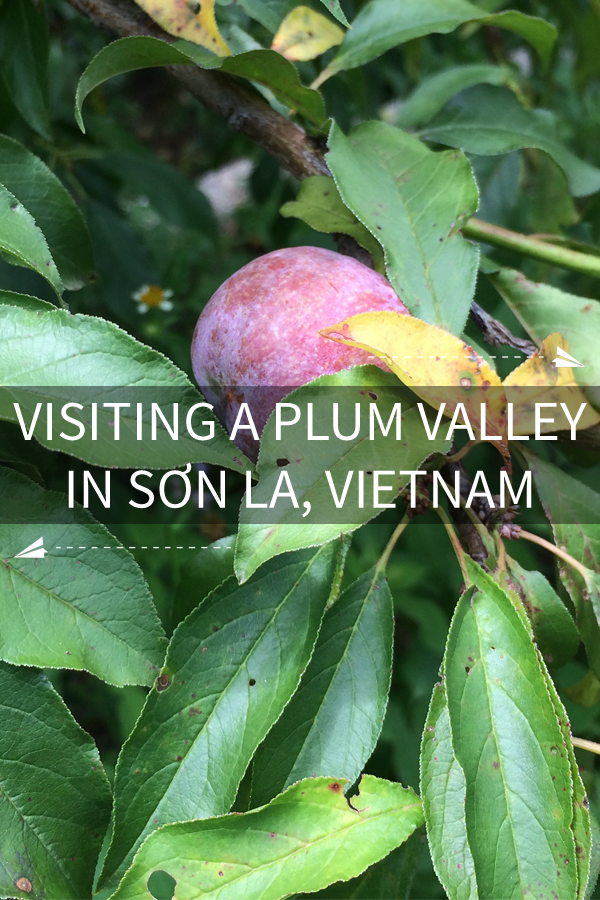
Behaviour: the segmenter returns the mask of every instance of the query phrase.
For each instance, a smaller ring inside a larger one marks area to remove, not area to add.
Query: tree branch
[[[186,86],[192,95],[225,120],[232,130],[242,132],[271,155],[298,179],[317,174],[329,174],[323,151],[318,142],[300,127],[275,110],[256,92],[226,73],[182,65],[167,67],[171,74]],[[138,35],[152,36],[171,42],[175,40],[167,34],[130,0],[68,0],[72,6],[92,19],[99,25],[123,37]]]
[[[513,335],[508,328],[497,320],[493,318],[477,303],[473,301],[470,312],[470,316],[482,333],[483,338],[486,342],[495,347],[508,346],[514,349],[524,352],[527,356],[531,356],[537,349],[534,343],[526,339],[519,338]]]

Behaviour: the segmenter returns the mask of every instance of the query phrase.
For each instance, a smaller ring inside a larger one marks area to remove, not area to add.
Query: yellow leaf
[[[221,36],[215,19],[214,6],[215,0],[134,0],[140,7],[169,34],[205,47],[218,56],[230,56],[231,52]]]
[[[340,27],[325,16],[305,6],[298,6],[285,17],[273,39],[272,48],[290,60],[295,61],[305,61],[314,59],[332,47],[340,44],[344,38],[345,33]]]
[[[507,376],[504,382],[507,400],[513,403],[514,413],[514,433],[535,434],[535,403],[556,403],[556,409],[550,408],[542,413],[542,417],[550,419],[548,423],[540,423],[540,433],[551,433],[561,430],[570,430],[570,423],[561,404],[565,404],[573,420],[586,399],[576,383],[571,366],[557,368],[554,363],[559,345],[563,351],[570,353],[569,343],[559,332],[547,336],[539,350]],[[577,423],[577,429],[585,429],[600,422],[600,416],[588,403]]]
[[[453,416],[458,403],[462,403],[476,436],[481,418],[481,403],[486,403],[486,432],[497,434],[503,439],[494,443],[508,460],[506,408],[506,401],[499,376],[484,359],[465,342],[443,329],[413,317],[393,312],[374,312],[356,315],[334,326],[321,330],[321,334],[333,340],[368,351],[384,361],[403,383],[429,404],[439,409],[444,402],[444,415]]]

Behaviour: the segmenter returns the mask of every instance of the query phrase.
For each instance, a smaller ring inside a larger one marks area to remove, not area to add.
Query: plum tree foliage
[[[598,345],[600,338],[600,8],[595,0],[479,0],[156,0],[2,0],[0,15],[0,897],[57,900],[276,900],[287,897],[448,900],[593,899],[600,866],[600,541]],[[486,442],[483,425],[457,439],[456,404],[476,422],[484,398],[499,446]],[[314,440],[271,413],[277,401],[309,415]],[[503,491],[531,476],[532,505],[481,488],[480,472]],[[256,410],[261,443],[231,433],[245,402]],[[557,409],[541,425],[533,400]]]

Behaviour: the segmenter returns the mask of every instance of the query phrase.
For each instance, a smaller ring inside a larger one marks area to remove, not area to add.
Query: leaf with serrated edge
[[[33,270],[47,280],[58,296],[62,294],[64,285],[41,229],[37,226],[33,217],[18,199],[0,183],[0,249],[13,263]]]
[[[42,231],[66,289],[75,290],[82,287],[91,280],[94,270],[94,261],[91,241],[83,215],[56,175],[36,156],[17,141],[0,134],[0,181],[23,205],[34,218],[37,225]]]
[[[346,590],[325,615],[313,656],[297,691],[282,715],[259,749],[253,763],[252,788],[252,806],[262,805],[293,783],[307,777],[331,775],[354,783],[373,751],[382,726],[387,703],[391,673],[393,629],[393,608],[391,595],[383,572],[375,579],[371,568]]]
[[[466,778],[466,825],[481,897],[520,897],[535,883],[537,892],[565,897],[577,894],[577,870],[571,825],[573,817],[570,764],[561,732],[524,611],[521,618],[507,594],[480,568],[468,562],[468,572],[478,589],[460,598],[450,631],[446,654],[446,682],[453,748]]]
[[[162,824],[196,818],[202,819],[228,812],[242,777],[256,749],[283,710],[295,690],[312,653],[333,578],[337,545],[331,544],[316,551],[302,551],[274,561],[246,585],[239,587],[233,576],[221,585],[174,631],[163,670],[170,683],[166,690],[152,690],[142,713],[119,758],[115,778],[114,836],[103,867],[102,885],[115,889],[144,838]]]
[[[233,896],[274,900],[298,892],[314,892],[333,882],[351,879],[405,841],[423,821],[421,802],[410,788],[365,775],[350,806],[343,793],[346,781],[323,778],[310,779],[292,786],[267,806],[239,815],[231,815],[206,821],[175,824],[162,828],[147,839],[112,900],[141,900],[150,897],[146,884],[152,870],[165,870],[177,880],[177,900],[200,900],[203,896],[216,900],[232,900]]]
[[[75,116],[81,130],[85,131],[81,110],[84,100],[94,88],[115,76],[123,73],[151,67],[192,63],[207,69],[220,68],[230,74],[250,79],[270,89],[279,99],[318,126],[323,124],[325,117],[324,101],[318,92],[302,85],[295,66],[279,54],[269,49],[255,49],[232,57],[215,56],[187,41],[181,40],[173,44],[147,36],[133,36],[116,40],[102,49],[92,60],[80,78],[76,93]]]
[[[514,31],[530,42],[536,49],[543,63],[547,63],[557,36],[557,29],[543,19],[512,10],[493,15],[464,0],[405,0],[374,0],[363,7],[353,22],[340,49],[321,77],[321,81],[340,71],[362,66],[381,55],[393,47],[432,33],[449,33],[462,24],[468,22],[478,22]]]
[[[298,499],[299,510],[281,507],[279,514],[269,508],[266,522],[261,510],[255,511],[242,505],[236,548],[236,574],[242,582],[267,560],[288,550],[321,544],[352,531],[380,513],[373,503],[372,494],[366,489],[363,508],[358,507],[356,471],[394,470],[395,495],[406,486],[409,476],[399,474],[401,470],[414,470],[435,451],[447,451],[449,442],[440,436],[428,441],[414,398],[399,385],[395,377],[372,366],[360,366],[329,376],[323,376],[287,396],[284,401],[299,404],[306,420],[306,403],[313,402],[315,435],[319,428],[331,430],[332,388],[346,386],[339,408],[340,433],[352,434],[355,408],[352,399],[361,406],[361,429],[355,439],[343,442],[345,448],[340,452],[340,443],[334,439],[320,443],[317,457],[314,442],[308,439],[306,430],[282,428],[282,440],[276,440],[274,415],[268,420],[262,435],[258,466],[260,482],[252,491],[253,499],[259,503],[270,500],[281,470],[276,461],[283,456],[290,460],[288,471]],[[395,402],[402,403],[402,441],[396,442],[384,437],[379,429],[375,429],[374,440],[369,439],[368,406],[377,401],[382,421],[388,422]],[[330,471],[332,480],[340,492],[350,471],[354,472],[353,493],[349,491],[342,509],[335,508],[324,471]],[[301,510],[307,500],[320,515],[319,523],[310,523],[310,517],[302,519]],[[370,392],[376,394],[375,402]]]
[[[443,682],[434,687],[428,716],[423,734],[420,763],[421,789],[429,846],[434,869],[450,900],[476,900],[478,895],[473,860],[467,837],[465,818],[465,803],[466,789],[464,773],[453,752],[445,687]]]
[[[480,251],[459,233],[460,223],[476,211],[478,204],[478,190],[469,162],[461,152],[434,153],[417,138],[383,122],[367,122],[353,129],[348,138],[335,123],[330,134],[327,161],[344,202],[383,246],[389,281],[413,315],[457,334],[462,334],[474,292]],[[370,178],[363,178],[367,170]]]
[[[188,436],[185,426],[186,410],[204,399],[192,386],[186,375],[161,353],[141,343],[114,324],[101,318],[73,314],[47,306],[47,311],[0,305],[0,418],[18,422],[14,404],[18,402],[28,427],[38,403],[44,403],[36,436],[43,445],[55,450],[60,449],[98,466],[132,468],[168,468],[192,462],[208,462],[242,471],[252,465],[234,445],[209,409],[201,410],[203,421],[213,420],[215,428],[213,440],[197,441]],[[121,410],[122,429],[119,441],[115,442],[110,424],[115,415],[111,409],[102,407],[102,402],[145,400],[147,430],[150,403],[162,398],[180,403],[180,438],[175,442],[166,431],[158,431],[158,441],[137,441],[135,403]],[[43,425],[47,401],[60,405],[75,399],[85,406],[98,401],[98,440],[92,440],[89,427],[81,439],[74,441],[64,440],[54,428],[54,440],[48,440]],[[151,388],[161,389],[132,399],[133,388]],[[179,387],[174,398],[168,392]],[[120,392],[114,388],[129,388]]]
[[[0,504],[4,512],[0,532],[0,593],[2,605],[2,620],[0,624],[0,658],[19,665],[86,670],[114,685],[152,684],[161,667],[166,647],[166,640],[143,575],[133,558],[106,529],[81,507],[69,509],[64,495],[46,490],[13,470],[0,467]],[[49,556],[42,559],[13,558],[41,536]]]
[[[385,276],[385,265],[382,249],[377,240],[342,201],[334,180],[329,176],[317,175],[305,178],[301,183],[296,200],[285,203],[280,210],[280,214],[285,217],[295,217],[305,222],[316,231],[331,234],[341,233],[349,235],[355,239],[359,245],[368,251],[373,258],[376,270]]]
[[[2,710],[2,727],[0,731],[0,830],[2,845],[0,868],[0,897],[27,896],[52,900],[77,900],[91,896],[94,868],[110,818],[111,800],[110,788],[93,740],[80,728],[46,677],[38,671],[0,663],[0,706]],[[19,890],[18,884],[22,878],[28,883]]]

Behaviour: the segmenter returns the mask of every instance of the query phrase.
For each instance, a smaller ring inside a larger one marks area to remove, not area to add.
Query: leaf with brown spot
[[[210,50],[218,56],[228,56],[232,53],[221,36],[216,21],[214,9],[215,0],[134,0],[140,7],[169,34],[202,46]]]
[[[305,6],[298,6],[289,13],[281,23],[272,43],[272,49],[278,52],[291,61],[307,61],[316,58],[334,46],[341,44],[345,35],[345,31],[327,17]]]

